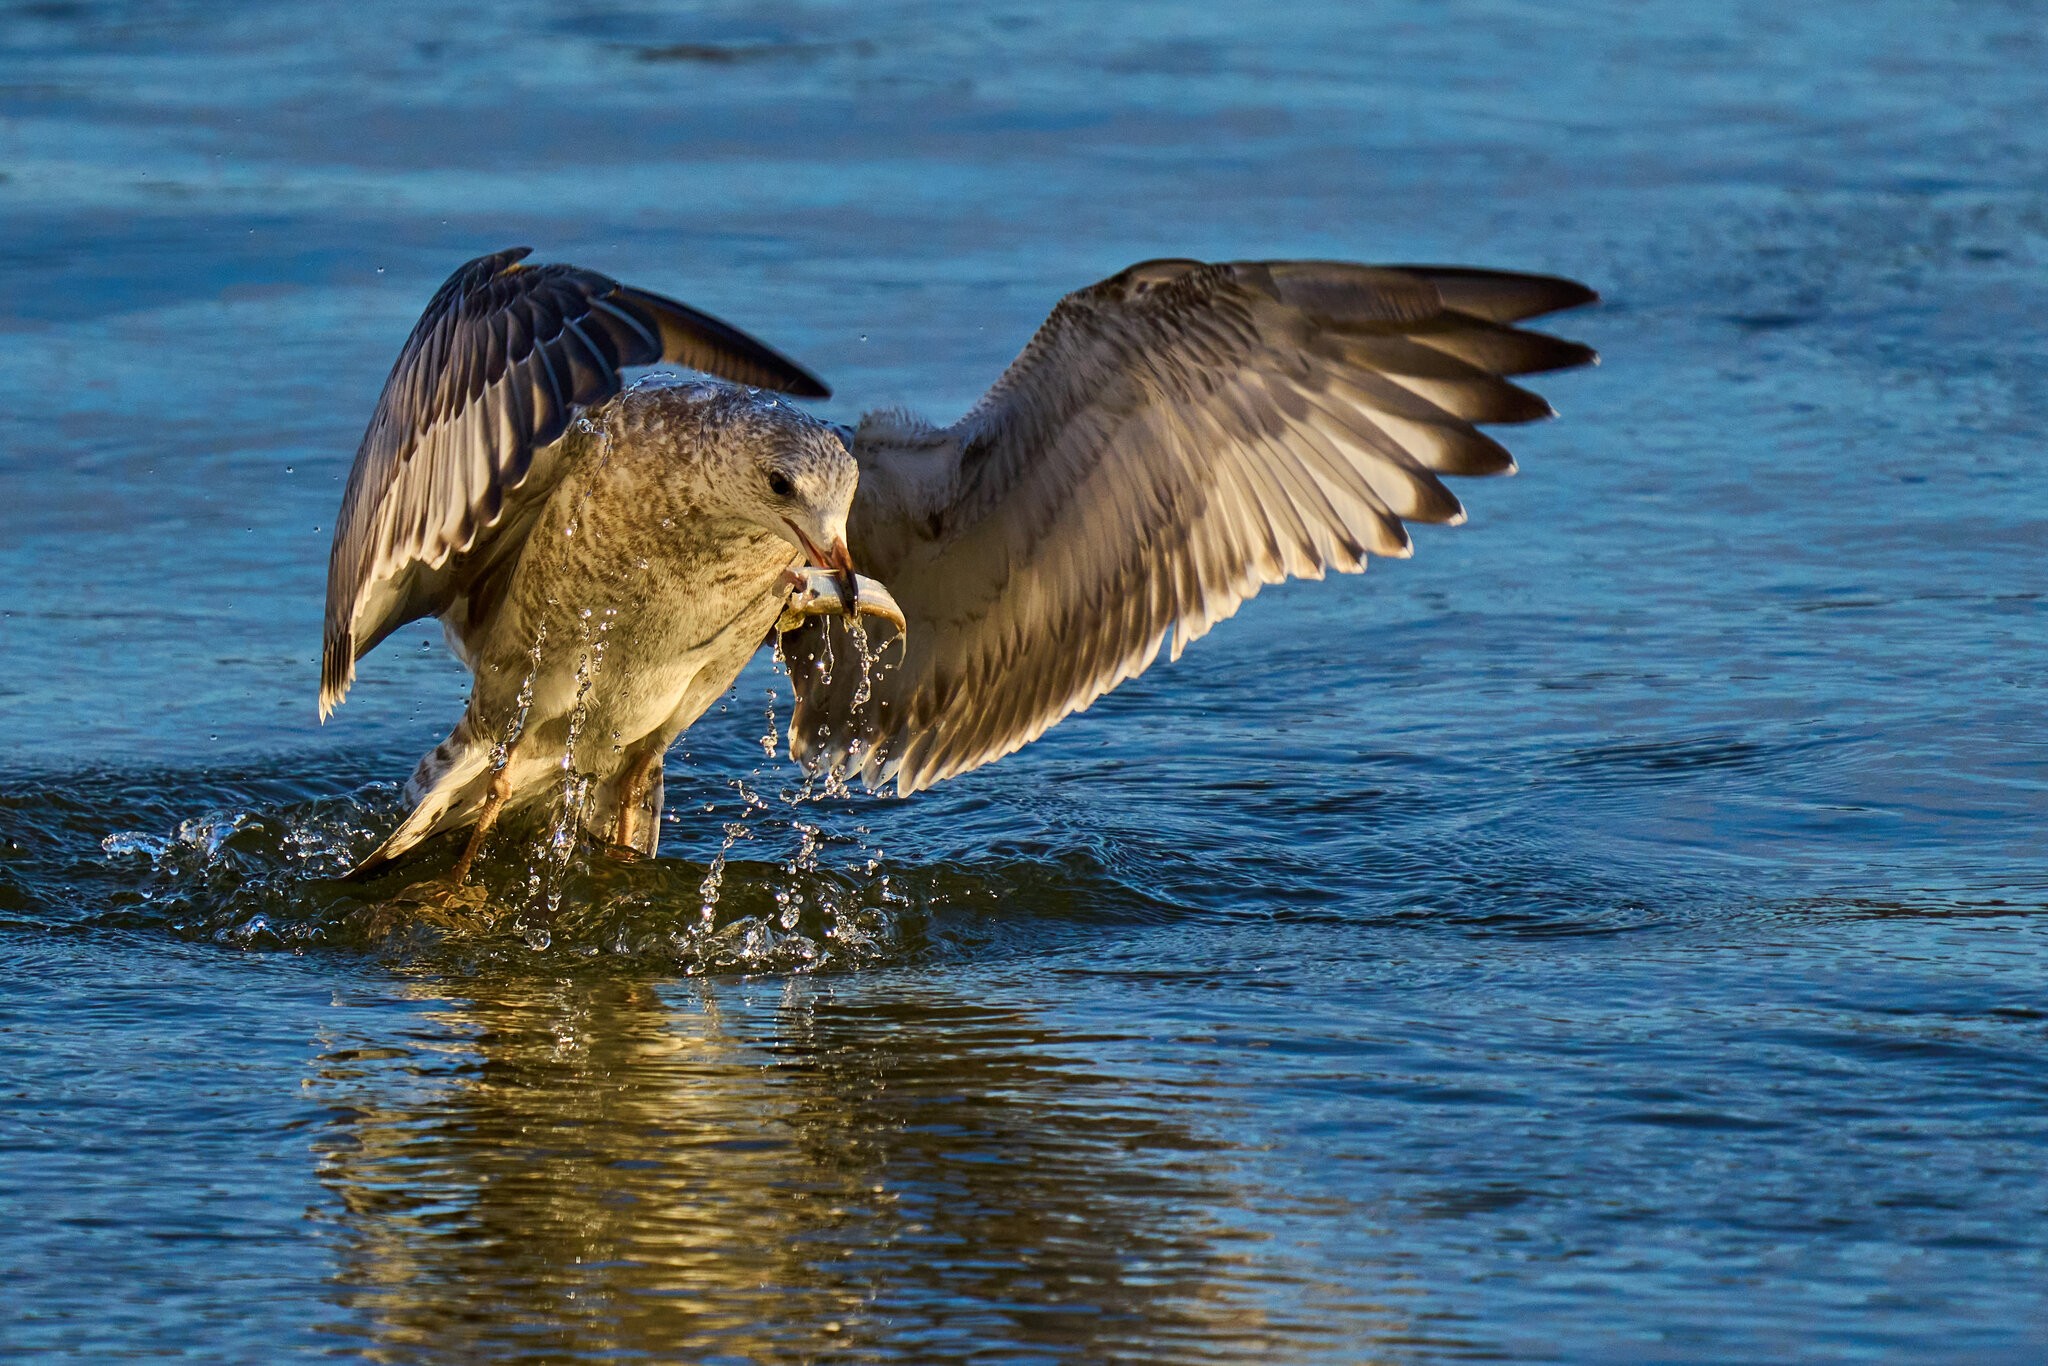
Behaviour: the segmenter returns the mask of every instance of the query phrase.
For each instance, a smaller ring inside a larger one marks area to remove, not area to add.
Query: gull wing
[[[520,265],[531,249],[520,247],[478,258],[457,270],[434,296],[398,356],[356,455],[335,528],[328,580],[320,708],[324,720],[353,681],[355,662],[393,629],[444,609],[461,588],[456,567],[491,558],[494,541],[559,480],[553,448],[579,410],[620,392],[621,368],[670,361],[751,385],[819,398],[830,393],[811,373],[735,328],[676,302],[567,264]]]
[[[790,744],[797,760],[907,794],[1007,755],[1148,666],[1171,635],[1173,657],[1269,583],[1363,570],[1369,555],[1408,556],[1407,522],[1459,523],[1465,513],[1440,476],[1512,472],[1509,452],[1475,426],[1554,416],[1547,402],[1503,377],[1581,366],[1597,359],[1588,347],[1513,326],[1522,320],[1596,301],[1586,286],[1554,277],[1435,266],[1375,266],[1315,261],[1206,263],[1171,259],[1144,263],[1064,298],[1006,373],[961,421],[941,430],[895,415],[869,416],[854,437],[861,478],[850,522],[850,544],[861,570],[889,586],[908,621],[902,637],[871,622],[882,666],[864,684],[843,619],[817,619],[784,640],[798,697]]]

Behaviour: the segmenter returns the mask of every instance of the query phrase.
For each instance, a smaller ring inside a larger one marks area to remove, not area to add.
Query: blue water
[[[363,0],[345,7],[58,3],[0,6],[0,1287],[0,1354],[111,1358],[790,1362],[2037,1361],[2048,1347],[2048,669],[2048,332],[2048,27],[2028,4],[1064,6],[1052,12],[929,4],[422,7]],[[350,455],[397,344],[440,277],[479,251],[525,242],[736,320],[830,379],[833,418],[904,402],[945,421],[974,399],[1061,293],[1153,254],[1454,261],[1571,274],[1608,301],[1555,323],[1607,363],[1539,383],[1565,418],[1507,434],[1525,473],[1461,487],[1473,519],[1360,578],[1272,589],[1209,638],[1002,764],[907,801],[798,802],[793,771],[760,753],[776,678],[764,659],[672,757],[662,858],[571,870],[552,927],[375,929],[337,871],[397,817],[396,783],[457,714],[466,680],[421,627],[388,641],[325,729],[313,709],[326,542]],[[707,872],[725,855],[712,937],[698,928]]]

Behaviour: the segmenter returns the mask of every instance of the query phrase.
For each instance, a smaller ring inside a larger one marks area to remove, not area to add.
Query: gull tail
[[[406,787],[406,797],[414,803],[412,810],[388,838],[346,875],[349,880],[360,879],[381,871],[423,841],[436,834],[472,823],[486,798],[493,774],[492,746],[472,734],[467,715],[449,736],[421,759]]]

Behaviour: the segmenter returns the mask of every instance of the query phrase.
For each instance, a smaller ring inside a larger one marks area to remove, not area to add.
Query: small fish
[[[907,629],[905,616],[888,589],[874,579],[823,568],[803,566],[786,570],[782,581],[790,587],[789,599],[774,628],[779,633],[797,629],[807,618],[834,615],[875,616],[892,623],[899,632]],[[853,612],[848,612],[846,580],[851,577],[853,590]]]

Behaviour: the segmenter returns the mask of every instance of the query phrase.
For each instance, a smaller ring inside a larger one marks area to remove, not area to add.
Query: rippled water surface
[[[818,5],[122,5],[0,5],[0,1290],[8,1354],[735,1362],[2038,1360],[2048,1336],[2048,742],[2043,741],[2048,389],[2048,27],[2028,4],[1064,6]],[[452,264],[515,241],[681,296],[757,331],[834,382],[833,417],[904,401],[946,420],[974,398],[1060,293],[1152,254],[1447,260],[1565,272],[1608,298],[1557,326],[1603,351],[1603,368],[1543,380],[1564,420],[1511,434],[1524,475],[1463,488],[1473,520],[1358,578],[1272,590],[1214,635],[1007,762],[911,800],[801,800],[794,772],[760,752],[777,677],[763,659],[669,760],[671,814],[658,861],[581,860],[531,899],[516,839],[484,871],[502,916],[390,915],[405,878],[358,888],[335,877],[397,818],[396,782],[456,716],[466,681],[421,627],[384,645],[333,724],[313,722],[326,535],[360,427],[410,319]]]

